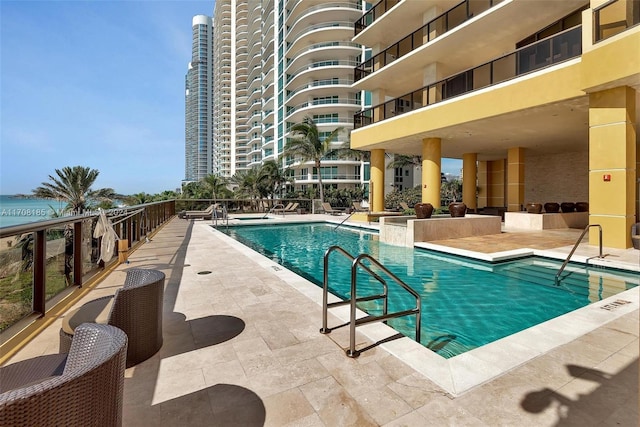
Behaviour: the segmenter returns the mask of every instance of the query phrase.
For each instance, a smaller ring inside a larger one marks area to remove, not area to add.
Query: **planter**
[[[557,203],[553,202],[549,202],[544,204],[544,209],[546,213],[558,213],[560,209],[560,205]]]
[[[455,202],[450,204],[448,206],[451,217],[464,217],[466,213],[467,207],[464,203],[459,202]]]
[[[576,212],[588,212],[589,210],[589,203],[587,202],[576,202],[575,204],[575,208]]]
[[[634,235],[636,236],[632,236],[632,244],[634,249],[640,249],[640,235]]]
[[[431,218],[434,208],[432,204],[428,203],[417,203],[414,207],[416,214],[416,218],[419,219],[426,219]]]
[[[529,203],[526,205],[526,209],[528,213],[536,214],[540,214],[542,211],[542,207],[543,207],[541,203]]]
[[[575,210],[575,203],[571,202],[562,202],[560,206],[562,212],[565,213],[574,212]]]

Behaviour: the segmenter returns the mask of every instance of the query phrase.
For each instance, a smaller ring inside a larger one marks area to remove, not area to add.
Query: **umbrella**
[[[120,239],[114,230],[111,221],[108,219],[104,210],[100,209],[99,217],[93,235],[94,238],[102,238],[100,250],[100,257],[97,262],[101,260],[105,263],[109,262],[114,256],[115,242]]]

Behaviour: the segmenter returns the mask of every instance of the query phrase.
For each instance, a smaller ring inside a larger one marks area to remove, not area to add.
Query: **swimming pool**
[[[497,263],[489,263],[422,250],[384,244],[379,242],[376,233],[321,223],[228,227],[219,230],[320,286],[322,285],[324,253],[329,246],[339,245],[352,254],[368,253],[417,291],[422,294],[422,319],[421,344],[445,358],[450,358],[636,286],[639,278],[638,274],[609,269],[593,268],[586,269],[577,264],[569,263],[559,287],[555,283],[555,275],[562,262],[538,257],[531,257]],[[345,257],[331,256],[330,291],[345,299],[350,293],[350,263]],[[389,301],[390,311],[405,309],[414,304],[414,300],[390,282]],[[406,336],[413,338],[415,329],[414,316],[389,320],[388,324]],[[378,284],[364,275],[358,275],[358,296],[379,290]],[[379,314],[381,308],[372,302],[358,306],[371,314]]]

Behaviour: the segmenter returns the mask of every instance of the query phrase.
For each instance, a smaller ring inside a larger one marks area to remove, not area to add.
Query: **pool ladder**
[[[563,272],[569,261],[584,237],[591,227],[598,227],[599,231],[599,255],[596,257],[601,259],[605,257],[603,254],[602,233],[602,229],[601,225],[597,224],[588,224],[585,228],[571,250],[567,257],[558,271],[555,276],[555,284],[559,285],[561,272]],[[588,264],[588,258],[587,261]]]
[[[346,353],[347,357],[356,358],[361,352],[355,349],[355,327],[362,325],[408,315],[416,315],[415,341],[420,342],[421,319],[421,298],[419,294],[391,272],[378,261],[366,253],[361,254],[355,257],[339,246],[335,245],[327,249],[324,256],[323,299],[323,308],[321,333],[328,334],[333,330],[327,326],[328,309],[340,306],[350,305],[350,320],[348,324],[350,328],[350,346]],[[328,303],[329,255],[335,251],[351,260],[351,299]],[[376,266],[416,299],[416,304],[415,308],[392,313],[388,313],[388,286],[386,280],[362,262],[366,260]],[[363,270],[382,284],[384,293],[357,298],[356,288],[358,268]],[[368,316],[356,319],[356,303],[383,299],[383,314],[378,316]]]

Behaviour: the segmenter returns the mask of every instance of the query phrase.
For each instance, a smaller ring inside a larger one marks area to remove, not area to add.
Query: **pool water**
[[[639,285],[640,275],[624,271],[591,267],[569,263],[558,286],[555,281],[555,275],[561,265],[560,261],[537,257],[531,257],[497,263],[490,263],[423,250],[390,245],[379,242],[377,233],[323,223],[308,223],[283,225],[241,226],[218,229],[233,238],[322,287],[324,253],[331,245],[338,245],[354,256],[364,253],[371,255],[402,280],[422,295],[422,315],[421,344],[446,358],[455,356]],[[351,261],[335,251],[330,257],[329,272],[329,291],[341,298],[350,297],[350,275]],[[407,309],[415,306],[415,299],[391,280],[387,280],[389,287],[389,312]],[[415,338],[415,315],[388,320],[388,325],[410,338]],[[358,297],[380,293],[381,287],[378,282],[359,272],[357,286]],[[359,308],[373,315],[381,314],[381,304],[375,301],[359,304]]]

